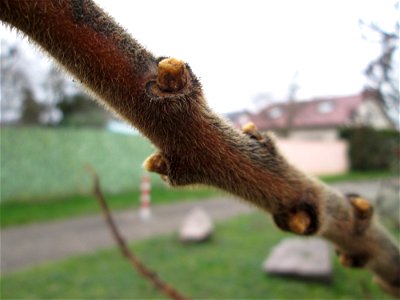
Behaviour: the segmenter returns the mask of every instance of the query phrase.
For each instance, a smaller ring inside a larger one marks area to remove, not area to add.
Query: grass
[[[93,196],[75,196],[61,199],[38,201],[13,201],[0,203],[0,224],[3,228],[8,226],[26,224],[34,222],[46,221],[79,216],[87,214],[99,213],[99,207]],[[151,196],[152,204],[160,204],[185,200],[192,199],[198,199],[218,195],[215,191],[206,188],[198,189],[173,189],[158,187],[152,189]],[[107,201],[113,210],[138,207],[140,196],[138,190],[130,192],[107,196]]]
[[[338,265],[336,257],[334,261],[333,270],[334,277],[331,285],[300,281],[292,279],[268,276],[261,271],[261,263],[276,244],[282,239],[291,235],[277,230],[266,215],[261,213],[252,213],[217,224],[214,238],[208,243],[197,245],[184,245],[178,242],[176,235],[158,237],[130,245],[136,254],[150,267],[156,270],[161,277],[188,296],[194,299],[206,298],[223,299],[370,299],[392,299],[381,291],[371,280],[371,274],[363,270],[345,269]],[[123,299],[140,299],[159,298],[164,297],[133,270],[116,249],[98,251],[94,254],[75,257],[56,263],[51,263],[5,275],[1,279],[1,299]]]
[[[390,177],[397,176],[399,175],[394,173],[388,170],[379,170],[377,171],[351,171],[347,173],[334,175],[321,176],[320,179],[325,182],[328,183],[333,183],[347,181],[373,180],[380,179],[388,178]]]
[[[76,196],[67,198],[31,201],[9,201],[0,203],[0,226],[4,228],[8,226],[26,224],[36,222],[47,221],[90,214],[99,212],[97,204],[92,196]],[[203,188],[201,189],[171,189],[158,186],[152,189],[152,204],[167,203],[177,201],[202,198],[203,197],[216,196],[219,194],[215,190]],[[137,207],[139,202],[139,191],[133,191],[131,192],[122,193],[107,196],[107,199],[112,209],[121,209]],[[346,174],[321,178],[326,182],[331,183],[345,181],[363,180],[370,179],[368,180],[383,178],[391,176],[390,172],[374,172],[362,173],[353,172]]]

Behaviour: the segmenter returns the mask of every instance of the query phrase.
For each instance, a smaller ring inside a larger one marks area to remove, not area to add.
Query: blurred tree
[[[104,127],[104,126],[110,118],[110,114],[93,101],[90,97],[82,91],[78,90],[74,95],[66,96],[57,104],[57,108],[62,112],[62,119],[59,125],[64,126],[83,126],[100,127]]]
[[[400,25],[398,19],[391,30],[384,29],[375,23],[367,23],[363,21],[360,21],[360,25],[368,30],[367,35],[363,36],[369,40],[373,40],[373,35],[378,36],[378,40],[381,46],[381,50],[379,56],[370,62],[365,71],[368,80],[366,89],[375,89],[380,94],[383,106],[389,115],[399,127],[400,100],[399,85],[399,67],[398,54],[399,32]],[[396,1],[395,8],[398,12],[399,9],[399,2]]]
[[[256,113],[260,112],[263,108],[264,109],[273,102],[273,98],[272,94],[268,93],[258,93],[252,100],[252,104],[251,102],[252,108],[252,110]]]
[[[71,85],[65,75],[53,64],[48,71],[45,77],[45,81],[42,85],[45,99],[40,102],[36,100],[34,85],[35,81],[38,86],[40,82],[31,80],[27,66],[31,65],[24,55],[18,44],[10,44],[2,40],[0,57],[1,61],[1,106],[0,123],[7,124],[38,125],[44,124],[53,126],[57,125],[66,126],[86,126],[103,127],[110,117],[110,113],[106,112],[78,87]]]
[[[67,86],[67,81],[65,76],[53,63],[48,72],[46,79],[44,83],[44,88],[46,92],[46,98],[44,104],[45,108],[44,112],[41,116],[41,120],[44,124],[52,126],[57,125],[62,119],[62,113],[58,106],[61,101],[65,98]]]
[[[293,125],[293,121],[297,113],[296,96],[299,86],[297,82],[298,72],[296,71],[292,78],[292,79],[289,85],[286,109],[286,123],[284,129],[283,129],[281,134],[282,136],[287,138],[289,137],[292,130]]]
[[[17,123],[21,115],[21,111],[23,106],[23,100],[27,93],[29,93],[29,98],[33,99],[34,96],[28,74],[26,72],[26,61],[21,51],[16,44],[12,45],[2,40],[1,47],[0,61],[1,71],[1,102],[0,100],[1,107],[0,122],[4,124],[13,124]]]
[[[36,101],[32,92],[30,89],[24,89],[23,92],[23,105],[21,115],[19,122],[24,125],[39,125],[40,123],[40,117],[44,109],[44,106]]]

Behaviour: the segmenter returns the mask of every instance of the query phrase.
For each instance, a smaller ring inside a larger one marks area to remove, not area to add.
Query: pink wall
[[[280,151],[288,160],[291,163],[299,169],[310,174],[323,175],[343,173],[347,172],[349,168],[349,164],[347,154],[347,143],[343,141],[312,141],[294,140],[278,139],[277,141]]]

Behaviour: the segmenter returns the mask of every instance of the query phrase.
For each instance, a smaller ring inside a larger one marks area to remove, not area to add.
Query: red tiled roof
[[[293,104],[294,111],[293,116],[292,127],[296,128],[315,127],[322,127],[341,126],[350,123],[353,115],[356,110],[363,101],[363,94],[343,97],[336,97],[312,100],[313,101],[296,102]],[[262,110],[262,111],[252,117],[253,122],[262,130],[284,128],[287,126],[288,108],[288,103],[275,103]],[[271,116],[275,113],[275,118]]]

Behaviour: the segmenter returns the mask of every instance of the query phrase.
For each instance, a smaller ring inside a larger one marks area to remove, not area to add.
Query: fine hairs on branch
[[[96,95],[99,102],[141,131],[158,150],[143,163],[146,169],[160,174],[173,186],[204,184],[224,190],[270,213],[279,228],[301,235],[319,235],[336,244],[342,264],[351,267],[364,267],[372,272],[378,284],[386,291],[395,296],[400,296],[400,252],[395,240],[390,236],[377,219],[370,203],[358,195],[343,195],[315,178],[309,177],[289,164],[276,147],[272,133],[259,133],[253,123],[244,127],[242,132],[237,131],[208,107],[199,81],[187,64],[174,58],[156,58],[123,30],[115,21],[90,0],[0,0],[0,18],[2,22],[20,31],[56,59],[63,68],[74,76]],[[243,74],[243,80],[247,80],[247,74]]]

